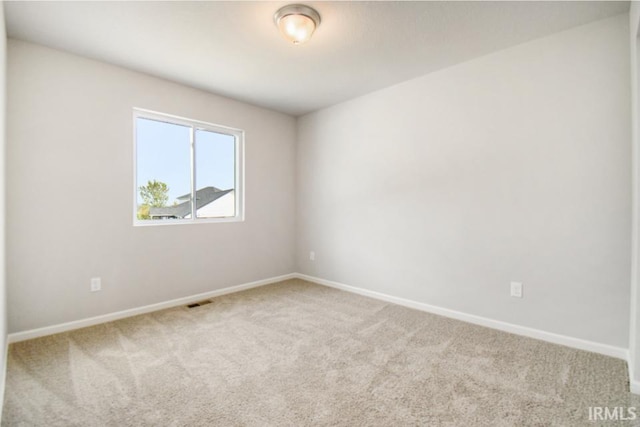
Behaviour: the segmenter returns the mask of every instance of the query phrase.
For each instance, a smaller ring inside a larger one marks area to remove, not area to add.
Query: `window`
[[[134,161],[135,167],[134,186],[134,225],[139,225],[237,221],[243,219],[242,200],[243,131],[202,122],[136,109],[134,113]]]

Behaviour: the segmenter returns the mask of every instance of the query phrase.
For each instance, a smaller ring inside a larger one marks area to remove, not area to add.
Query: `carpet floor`
[[[640,407],[640,398],[628,393],[627,368],[623,361],[469,324],[297,280],[291,280],[213,299],[211,303],[194,308],[179,307],[10,345],[2,426],[302,426],[306,425],[381,426],[416,425],[433,426],[544,426],[625,425],[617,422],[589,423],[589,407]]]

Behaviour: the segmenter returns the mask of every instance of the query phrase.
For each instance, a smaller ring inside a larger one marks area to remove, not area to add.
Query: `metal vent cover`
[[[190,309],[205,305],[212,303],[212,301],[210,300],[204,300],[202,301],[201,301],[189,304],[186,307]]]

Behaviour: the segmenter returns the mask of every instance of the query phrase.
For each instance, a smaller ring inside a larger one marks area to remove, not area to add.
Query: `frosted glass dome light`
[[[274,16],[274,21],[283,36],[288,40],[295,44],[301,44],[307,42],[311,37],[317,27],[320,23],[320,16],[317,11],[305,5],[295,4],[285,6],[278,10]]]

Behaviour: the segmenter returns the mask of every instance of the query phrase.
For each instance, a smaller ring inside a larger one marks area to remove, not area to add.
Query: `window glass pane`
[[[195,136],[195,173],[197,208],[196,218],[209,218],[234,217],[236,205],[235,200],[236,195],[235,170],[235,136],[206,130],[197,129]]]
[[[137,194],[137,219],[147,220],[179,219],[188,217],[190,210],[191,175],[190,170],[190,127],[143,118],[136,118]]]

